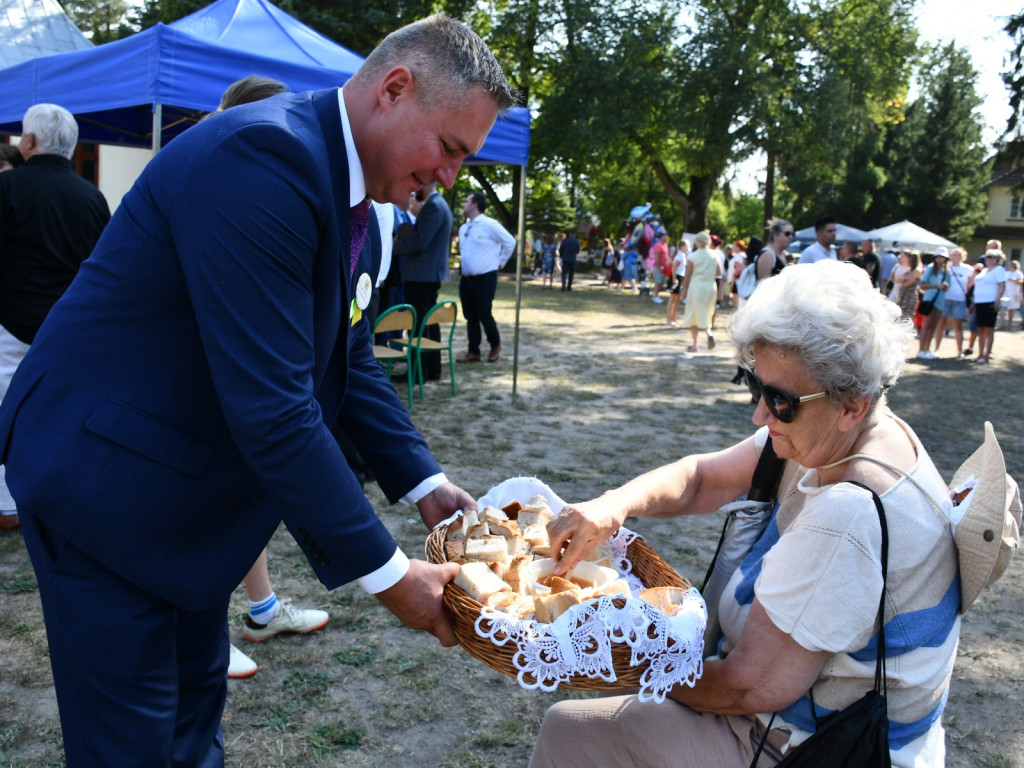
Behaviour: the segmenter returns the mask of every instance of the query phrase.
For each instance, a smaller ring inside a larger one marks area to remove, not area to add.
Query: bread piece
[[[445,541],[445,550],[447,559],[451,561],[464,558],[465,552],[465,539],[461,540],[449,540]]]
[[[467,538],[477,538],[489,536],[491,535],[488,523],[485,521],[478,522],[478,524],[468,527],[466,531]]]
[[[521,555],[532,555],[532,550],[528,542],[521,536],[517,535],[507,539],[507,548],[511,559]]]
[[[491,533],[502,536],[509,539],[520,535],[520,529],[518,523],[514,521],[504,520],[488,520],[488,526]]]
[[[549,547],[549,536],[544,523],[535,523],[526,527],[520,526],[523,538],[535,549],[539,546]]]
[[[487,563],[481,562],[469,562],[460,566],[459,574],[455,577],[455,584],[465,590],[468,595],[475,600],[482,602],[489,596],[499,592],[511,592],[511,587],[505,582],[493,573]]]
[[[541,495],[537,495],[532,497],[518,514],[517,519],[521,528],[540,523],[546,525],[553,515],[552,511],[545,497]]]
[[[504,511],[510,520],[517,520],[519,511],[524,507],[518,500],[513,500],[512,502],[502,507],[502,511]]]
[[[487,536],[466,539],[465,557],[468,562],[493,562],[501,564],[503,568],[507,567],[510,561],[506,540],[500,536]]]
[[[537,620],[546,623],[553,622],[566,611],[573,606],[582,602],[580,592],[577,588],[575,591],[568,591],[545,595],[535,595],[533,599],[535,616]]]
[[[483,602],[494,609],[518,618],[534,613],[534,606],[531,598],[512,592],[499,592],[488,596]]]
[[[492,506],[485,506],[480,512],[479,514],[481,521],[491,522],[506,521],[509,519],[506,513],[502,510]]]
[[[650,588],[643,590],[640,594],[640,598],[654,607],[670,615],[667,609],[672,606],[681,606],[686,590],[678,587],[663,586]],[[679,610],[678,607],[672,611],[673,614]]]
[[[612,562],[616,559],[614,553],[608,544],[601,544],[586,555],[584,556],[583,560],[607,567],[615,567],[605,564],[605,561]]]
[[[625,579],[619,578],[600,587],[593,588],[592,593],[592,597],[608,596],[613,597],[621,596],[627,598],[632,596],[628,583]]]
[[[551,576],[547,581],[551,594],[555,594],[568,591],[581,591],[581,588],[576,584],[566,579],[556,576]]]
[[[458,518],[451,524],[446,538],[450,540],[461,540],[466,538],[469,528],[479,524],[479,519],[476,512],[470,512],[464,514]]]
[[[510,586],[513,591],[524,595],[529,594],[528,580],[528,568],[532,561],[532,555],[519,555],[512,558],[503,578]]]

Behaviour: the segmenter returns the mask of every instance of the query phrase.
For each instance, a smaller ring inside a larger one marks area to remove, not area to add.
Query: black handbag
[[[926,301],[922,299],[919,304],[917,311],[923,316],[929,315],[932,311],[935,303],[934,297],[933,299]]]
[[[881,564],[883,583],[879,606],[878,657],[876,663],[874,688],[853,704],[820,720],[815,716],[816,730],[810,737],[798,746],[787,751],[776,768],[892,768],[888,741],[889,723],[887,714],[886,691],[884,614],[888,551],[888,538],[886,520],[883,505],[876,493],[860,483],[848,481],[871,492],[879,517],[882,535]],[[755,768],[774,720],[774,714],[765,731],[750,767]],[[815,713],[813,694],[809,691],[812,713]]]

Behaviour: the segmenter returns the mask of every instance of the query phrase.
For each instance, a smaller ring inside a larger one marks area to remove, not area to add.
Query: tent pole
[[[516,280],[513,358],[513,371],[512,400],[516,401],[517,393],[518,361],[521,299],[523,259],[525,252],[525,231],[526,165],[518,166],[519,174],[519,205],[517,231]]]
[[[153,119],[152,144],[152,152],[154,156],[160,151],[162,140],[162,104],[158,103],[154,105]]]

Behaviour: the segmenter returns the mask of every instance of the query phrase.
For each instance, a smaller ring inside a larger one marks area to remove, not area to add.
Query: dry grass
[[[727,381],[734,371],[725,343],[712,354],[685,355],[688,334],[664,326],[664,307],[645,298],[611,294],[592,286],[585,276],[571,295],[524,284],[516,400],[512,399],[514,284],[501,282],[497,309],[504,347],[500,363],[458,366],[456,398],[444,384],[429,386],[426,400],[416,403],[412,415],[452,480],[478,497],[509,475],[537,475],[570,501],[591,498],[645,470],[686,454],[719,448],[751,433],[749,398]],[[243,647],[261,666],[252,679],[231,682],[223,724],[228,765],[264,768],[283,766],[439,766],[479,768],[526,765],[543,712],[554,701],[574,694],[528,692],[455,649],[442,649],[432,638],[406,630],[374,600],[351,586],[325,593],[283,528],[271,542],[270,569],[277,592],[304,606],[325,608],[333,617],[325,631]],[[984,596],[966,618],[946,717],[949,766],[1020,766],[1024,739],[1016,725],[1022,681],[1019,660],[1024,650],[1024,622],[1020,619],[1022,558]],[[985,418],[994,422],[1012,474],[1024,478],[1021,447],[1024,413],[1016,404],[1024,367],[1024,333],[997,334],[995,363],[980,371],[950,359],[925,366],[913,364],[891,397],[894,409],[912,423],[946,478],[980,442]],[[18,536],[3,536],[0,547],[0,767],[62,765],[60,734],[34,578]],[[718,537],[718,518],[630,522],[684,575],[699,583]],[[421,554],[425,532],[414,509],[388,505],[374,485],[366,491],[391,531],[409,554]],[[231,604],[232,635],[238,639],[245,594],[238,589]],[[456,355],[465,347],[462,323],[456,336]],[[457,299],[453,283],[443,293]]]

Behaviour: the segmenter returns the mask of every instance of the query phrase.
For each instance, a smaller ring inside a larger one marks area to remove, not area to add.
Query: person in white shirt
[[[828,217],[822,217],[815,222],[815,232],[817,241],[804,249],[798,260],[800,264],[814,263],[824,259],[836,259],[831,247],[836,239],[836,224],[835,219]]]
[[[1000,316],[1002,320],[999,329],[1012,330],[1015,312],[1019,307],[1024,296],[1024,272],[1022,272],[1020,262],[1016,260],[1012,260],[1004,267],[1006,272],[1006,283],[1004,296],[1009,300],[1007,306],[1001,308]]]
[[[999,263],[1003,255],[1002,250],[987,250],[984,256],[985,267],[977,273],[973,275],[969,287],[973,287],[974,310],[977,320],[979,339],[978,354],[975,363],[988,364],[991,353],[998,306],[1006,285],[1005,270]]]
[[[459,229],[459,244],[461,260],[461,277],[459,291],[463,314],[467,322],[468,351],[457,362],[480,362],[481,326],[490,346],[487,361],[493,363],[499,359],[501,348],[500,335],[492,313],[492,306],[497,284],[498,271],[510,258],[516,247],[516,240],[500,223],[483,213],[488,202],[482,193],[473,192],[467,196],[463,209],[468,221]]]

